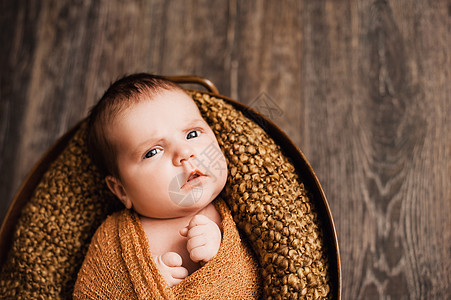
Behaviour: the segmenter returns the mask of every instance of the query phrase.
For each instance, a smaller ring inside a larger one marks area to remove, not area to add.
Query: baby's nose
[[[185,162],[189,161],[189,160],[194,158],[195,156],[193,149],[189,147],[181,147],[177,152],[177,153],[174,158],[174,164],[177,165],[181,165]]]

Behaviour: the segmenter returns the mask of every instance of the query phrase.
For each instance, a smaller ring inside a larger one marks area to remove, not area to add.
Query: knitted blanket
[[[94,235],[85,260],[79,274],[74,290],[74,299],[212,299],[258,299],[259,283],[257,265],[250,251],[241,240],[230,212],[223,201],[219,200],[215,204],[222,218],[223,238],[219,251],[213,259],[172,288],[167,285],[151,256],[146,235],[136,213],[126,210],[118,212],[107,218]]]

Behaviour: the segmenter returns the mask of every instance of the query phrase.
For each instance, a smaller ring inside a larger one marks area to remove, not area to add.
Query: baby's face
[[[188,95],[178,90],[168,91],[164,90],[149,101],[144,101],[128,109],[115,120],[109,131],[109,135],[117,149],[117,157],[120,176],[120,190],[114,193],[125,203],[130,203],[138,214],[152,218],[173,218],[185,216],[196,213],[210,203],[218,195],[225,185],[227,177],[227,167],[225,159],[220,149],[215,136],[209,126],[202,118],[197,107]]]

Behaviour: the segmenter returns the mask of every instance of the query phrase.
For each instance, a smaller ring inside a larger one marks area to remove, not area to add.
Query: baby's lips
[[[197,169],[191,172],[190,173],[181,188],[182,189],[185,187],[190,186],[192,187],[198,185],[200,182],[199,177],[208,176],[199,170]]]

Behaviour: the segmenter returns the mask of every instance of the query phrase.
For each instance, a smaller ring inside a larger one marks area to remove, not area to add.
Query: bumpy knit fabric
[[[219,199],[214,203],[222,218],[222,224],[223,236],[220,249],[213,259],[172,288],[168,286],[151,257],[147,238],[136,213],[126,210],[113,214],[99,228],[93,238],[75,286],[74,299],[200,299],[258,299],[259,283],[258,265],[252,257],[252,253],[242,242],[230,212],[223,200]]]
[[[264,299],[318,299],[331,297],[327,256],[314,203],[310,198],[292,164],[277,144],[256,124],[223,100],[203,93],[193,93],[192,95],[205,119],[210,124],[227,159],[229,168],[228,181],[222,195],[229,206],[236,223],[248,239],[260,264]],[[120,204],[107,189],[100,175],[89,159],[85,147],[86,129],[84,124],[71,140],[62,154],[57,157],[44,176],[23,211],[17,226],[11,251],[0,275],[0,295],[5,298],[21,299],[64,298],[71,297],[77,274],[94,232],[107,215],[122,208]]]

